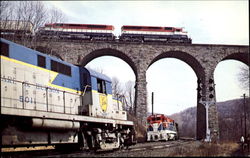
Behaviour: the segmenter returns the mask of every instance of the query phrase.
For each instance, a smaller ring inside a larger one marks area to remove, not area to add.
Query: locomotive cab
[[[111,79],[105,75],[97,72],[90,69],[87,69],[88,73],[86,71],[82,70],[82,75],[80,76],[85,76],[82,80],[83,85],[85,93],[83,97],[83,101],[82,114],[89,116],[99,117],[106,118],[111,118],[125,120],[127,119],[127,116],[126,111],[122,111],[121,104],[122,104],[119,100],[113,99],[112,94],[112,86]],[[92,98],[91,100],[88,98]]]

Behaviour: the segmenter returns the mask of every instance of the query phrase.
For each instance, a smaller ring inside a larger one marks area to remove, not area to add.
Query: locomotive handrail
[[[46,106],[48,112],[49,110],[48,97],[48,87],[46,87]],[[64,106],[65,106],[65,105],[64,104]]]
[[[22,82],[22,96],[24,96],[25,95],[24,90],[24,83],[26,82]],[[24,100],[22,103],[23,109],[25,109]]]
[[[40,85],[26,82],[27,81],[21,81],[13,79],[1,77],[1,81],[3,79],[5,79],[9,81],[13,81],[13,83],[16,82],[28,85],[35,86],[43,88],[47,89],[46,88],[59,91],[60,92],[65,92],[62,90],[58,89],[47,86]],[[80,96],[85,94],[86,90],[85,89],[88,89],[86,87],[92,87],[88,85],[85,86],[85,88],[84,90],[81,94],[77,94],[81,92],[82,91],[77,90],[77,92],[76,93],[68,92],[64,91],[67,93],[75,95],[79,95]]]
[[[62,113],[66,113],[66,104],[65,93],[77,96],[84,96],[86,92],[88,87],[92,87],[90,85],[86,85],[83,92],[81,94],[81,91],[77,91],[77,93],[68,92],[64,90],[57,89],[47,86],[41,85],[30,83],[29,83],[26,81],[21,81],[9,78],[1,77],[1,81],[5,81],[4,80],[10,83],[18,83],[22,84],[21,86],[22,90],[21,91],[21,95],[25,98],[26,95],[25,90],[26,87],[31,86],[42,88],[47,92],[45,92],[46,100],[45,104],[46,106],[46,110],[48,113],[49,109],[49,95],[48,97],[49,92],[48,91],[49,89],[58,91],[59,92],[63,93],[63,110],[64,112]],[[25,100],[26,99],[22,99],[22,109],[25,109]],[[50,106],[57,106],[59,105],[55,105],[51,104]],[[72,107],[71,107],[69,108],[74,108]]]
[[[85,95],[86,91],[88,87],[92,87],[90,85],[86,85],[84,88],[84,90],[82,94],[83,95]]]

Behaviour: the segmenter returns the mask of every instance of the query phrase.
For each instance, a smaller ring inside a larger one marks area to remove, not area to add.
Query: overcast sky
[[[193,43],[212,44],[222,44],[249,45],[249,12],[248,1],[52,1],[43,1],[47,4],[51,6],[53,5],[64,12],[67,17],[67,23],[74,23],[99,24],[107,24],[115,26],[115,35],[120,35],[120,29],[122,25],[139,25],[184,27],[188,34],[192,39]],[[180,60],[172,58],[166,58],[158,61],[150,66],[147,72],[148,104],[148,110],[151,111],[151,92],[155,92],[154,112],[163,113],[169,115],[180,111],[190,107],[196,106],[196,98],[197,78],[191,67],[184,62]],[[245,92],[249,97],[249,92],[240,88],[237,76],[241,67],[246,65],[240,62],[233,60],[228,60],[220,63],[215,70],[216,96],[217,101],[223,101],[238,98]],[[135,76],[130,66],[119,58],[108,56],[104,56],[93,60],[87,65],[93,68],[103,69],[105,73],[111,77],[116,76],[124,83],[130,80],[135,81]]]

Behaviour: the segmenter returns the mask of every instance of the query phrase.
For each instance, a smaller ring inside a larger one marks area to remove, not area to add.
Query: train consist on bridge
[[[147,117],[147,141],[162,141],[175,140],[179,138],[178,131],[178,124],[172,119],[168,117],[163,114],[153,114]]]
[[[185,32],[183,28],[170,27],[152,26],[143,26],[125,25],[121,27],[121,33],[119,36],[115,36],[114,32],[115,30],[114,26],[110,25],[90,24],[82,24],[60,23],[49,23],[41,27],[34,33],[37,37],[44,38],[72,39],[75,40],[87,40],[94,41],[98,40],[107,41],[116,41],[116,40],[124,42],[150,42],[173,43],[185,43],[190,44],[192,43],[192,39],[188,37],[187,32]],[[27,27],[27,31],[30,31],[30,27]],[[5,30],[8,31],[7,26]],[[3,28],[1,32],[4,32]]]
[[[31,146],[40,145],[54,145],[58,148],[65,147],[76,147],[87,148],[96,150],[101,149],[113,149],[136,144],[135,135],[134,123],[127,120],[127,112],[122,110],[121,102],[115,100],[112,96],[111,79],[107,76],[86,68],[73,65],[58,59],[1,38],[1,105],[0,109],[1,125],[1,147]]]

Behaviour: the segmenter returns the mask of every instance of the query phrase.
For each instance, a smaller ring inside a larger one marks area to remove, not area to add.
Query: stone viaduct
[[[109,55],[117,57],[125,61],[132,69],[136,77],[136,81],[135,90],[136,90],[135,97],[136,113],[137,117],[142,123],[146,124],[146,118],[148,105],[147,100],[147,91],[146,72],[150,65],[163,58],[176,58],[181,60],[188,64],[194,71],[197,77],[197,128],[196,137],[198,140],[205,139],[209,141],[217,140],[219,137],[218,116],[217,112],[214,82],[214,71],[218,63],[224,60],[233,59],[243,62],[249,66],[249,46],[233,45],[223,45],[201,44],[179,44],[135,43],[121,42],[115,41],[105,42],[97,41],[99,42],[64,41],[57,40],[59,41],[41,41],[37,43],[37,50],[41,50],[41,48],[50,48],[52,53],[57,56],[66,61],[77,65],[84,66],[89,62],[95,58],[106,55]]]

